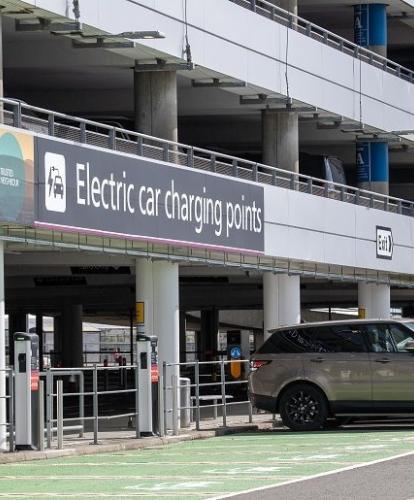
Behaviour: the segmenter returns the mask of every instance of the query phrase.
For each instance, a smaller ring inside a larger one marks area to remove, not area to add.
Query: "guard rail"
[[[58,138],[169,163],[255,182],[261,184],[271,185],[358,205],[410,216],[414,216],[414,203],[409,201],[325,180],[312,177],[213,151],[146,135],[122,128],[29,105],[19,100],[2,98],[0,102],[3,106],[4,124]]]
[[[413,71],[374,52],[358,45],[307,20],[283,9],[265,0],[230,0],[231,2],[248,9],[262,16],[289,27],[307,36],[342,52],[357,58],[367,63],[375,66],[398,77],[411,82],[414,82],[414,71]]]

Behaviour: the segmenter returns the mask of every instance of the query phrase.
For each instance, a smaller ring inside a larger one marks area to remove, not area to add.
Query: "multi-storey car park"
[[[199,332],[197,350],[201,361],[217,350],[217,328],[254,332],[257,343],[272,328],[311,317],[310,308],[357,307],[366,318],[388,318],[391,304],[409,315],[412,308],[414,249],[413,161],[414,121],[414,0],[391,0],[358,5],[348,0],[93,0],[0,0],[2,18],[3,72],[0,191],[0,369],[6,365],[5,313],[9,315],[8,332],[27,330],[27,314],[36,314],[40,332],[42,316],[54,316],[54,350],[63,366],[82,366],[82,319],[128,324],[138,302],[145,302],[145,331],[158,336],[160,361],[186,360],[185,345],[186,320]],[[4,377],[0,378],[0,395],[5,392]],[[0,421],[4,412],[5,399],[0,402]]]

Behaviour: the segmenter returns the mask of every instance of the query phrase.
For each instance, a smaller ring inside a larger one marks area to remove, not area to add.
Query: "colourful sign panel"
[[[0,128],[0,222],[11,222],[28,225],[32,225],[34,220],[34,138],[32,135],[20,132],[15,132],[10,129]]]

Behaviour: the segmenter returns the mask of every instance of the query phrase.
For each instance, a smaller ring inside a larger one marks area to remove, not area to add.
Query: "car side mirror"
[[[406,343],[404,347],[406,351],[411,353],[414,354],[414,341],[411,340]]]

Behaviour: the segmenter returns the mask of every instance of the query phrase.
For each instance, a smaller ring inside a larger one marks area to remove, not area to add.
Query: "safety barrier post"
[[[173,435],[178,435],[178,414],[179,416],[178,409],[178,378],[176,374],[172,374],[172,392],[173,390],[172,399],[173,409],[172,413],[173,423]]]
[[[98,373],[97,366],[95,363],[93,373],[93,427],[94,439],[93,444],[96,445],[98,444]]]
[[[139,416],[139,360],[137,360],[137,366],[134,368],[135,372],[135,422],[136,438],[140,438]]]
[[[161,437],[165,436],[165,427],[164,414],[164,397],[163,399],[164,391],[163,389],[164,385],[164,377],[162,373],[161,372],[159,376],[158,391],[158,400],[159,408],[158,406],[159,420],[159,432]]]
[[[39,446],[38,451],[44,451],[44,395],[44,381],[40,380],[39,383],[39,394],[38,417],[38,422],[39,442]]]
[[[163,392],[164,412],[164,435],[167,435],[167,407],[166,403],[167,399],[166,397],[167,385],[167,378],[166,374],[167,370],[166,362],[164,360],[163,365],[162,375],[163,383]]]
[[[222,411],[223,423],[223,427],[227,427],[226,403],[226,397],[225,376],[225,370],[224,359],[221,360],[220,371],[221,379]]]
[[[57,443],[58,449],[63,449],[63,382],[60,378],[57,382]]]
[[[79,437],[83,437],[84,435],[84,415],[85,417],[84,408],[84,379],[84,375],[83,371],[80,371],[79,377],[80,401],[79,400],[80,405],[80,409],[79,413],[81,421],[81,429],[79,433]]]
[[[196,430],[200,430],[200,384],[199,362],[197,359],[195,367],[195,386],[196,406]]]
[[[12,452],[15,450],[15,445],[14,416],[14,371],[10,369],[9,374],[9,385],[8,383],[9,389],[9,451]]]
[[[52,430],[53,408],[53,377],[50,368],[47,368],[46,373],[46,417],[47,439],[47,448],[51,448],[52,442]]]

